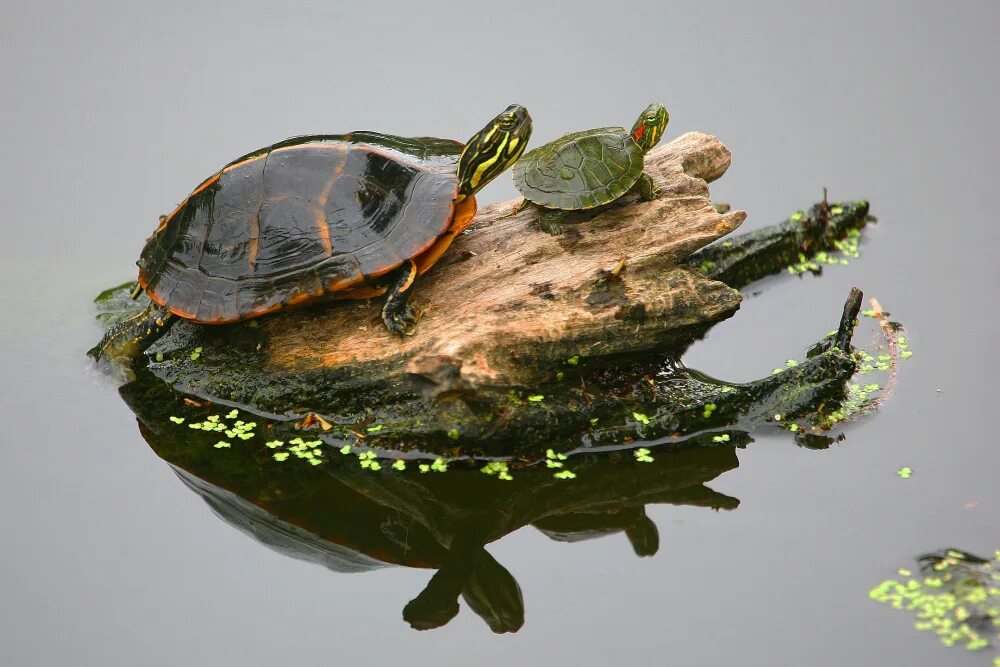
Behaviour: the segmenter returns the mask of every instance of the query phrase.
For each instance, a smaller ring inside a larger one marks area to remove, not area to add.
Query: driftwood
[[[707,183],[720,177],[730,165],[730,152],[717,138],[702,133],[687,133],[646,156],[646,169],[662,192],[656,200],[644,203],[632,195],[595,214],[583,214],[559,237],[539,231],[537,209],[530,207],[518,212],[522,199],[486,206],[444,257],[418,284],[413,302],[424,311],[413,334],[401,340],[389,335],[380,324],[380,302],[353,302],[304,311],[273,319],[262,327],[267,339],[264,367],[270,373],[361,368],[389,383],[403,376],[419,376],[431,382],[432,393],[485,386],[533,386],[553,365],[577,354],[591,359],[665,348],[686,341],[738,309],[741,296],[734,289],[678,262],[706,244],[734,230],[746,218],[743,210],[719,214],[709,199]]]
[[[400,341],[383,331],[377,302],[324,303],[261,320],[216,327],[178,322],[125,374],[133,379],[122,391],[157,394],[165,389],[196,404],[226,404],[308,428],[319,427],[337,448],[361,440],[379,448],[509,456],[536,456],[538,447],[611,444],[724,428],[776,414],[804,416],[821,430],[830,426],[816,406],[834,410],[856,363],[848,351],[854,315],[842,321],[834,347],[823,341],[809,360],[786,372],[747,384],[728,384],[674,364],[689,343],[740,306],[739,288],[778,271],[820,271],[825,253],[856,242],[869,219],[867,201],[820,203],[777,224],[702,247],[742,223],[744,212],[718,214],[708,199],[707,181],[720,177],[729,163],[729,152],[715,137],[690,133],[651,153],[646,162],[663,193],[652,203],[632,198],[569,223],[565,234],[554,237],[539,231],[536,212],[517,201],[486,207],[473,227],[420,282],[414,302],[425,310],[414,334]],[[146,305],[129,297],[135,283],[126,283],[97,296],[99,317],[107,328]],[[861,306],[859,293],[847,301],[853,313]]]

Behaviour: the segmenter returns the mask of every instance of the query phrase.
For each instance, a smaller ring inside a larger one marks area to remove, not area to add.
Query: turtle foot
[[[551,235],[560,235],[564,233],[563,222],[566,215],[564,211],[546,211],[540,216],[539,225],[542,231]]]
[[[418,314],[416,310],[407,304],[400,312],[385,313],[383,319],[387,330],[392,334],[403,338],[409,330],[414,326],[418,318]]]
[[[640,194],[644,201],[650,201],[655,199],[661,193],[661,189],[655,186],[652,179],[649,175],[644,173],[640,177],[637,183]]]

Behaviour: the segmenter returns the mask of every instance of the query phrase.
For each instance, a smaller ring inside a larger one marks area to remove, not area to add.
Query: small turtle
[[[526,200],[544,209],[541,216],[541,228],[551,234],[562,233],[561,223],[569,211],[590,209],[610,203],[636,186],[644,200],[652,200],[658,193],[649,175],[643,173],[644,155],[658,143],[670,117],[661,103],[652,103],[642,113],[629,132],[620,127],[599,128],[569,134],[525,154],[513,169],[514,184]]]
[[[201,183],[169,216],[164,216],[140,255],[136,297],[144,290],[152,302],[146,310],[110,329],[92,354],[131,354],[150,345],[178,317],[205,324],[223,324],[247,320],[322,298],[363,299],[388,294],[381,316],[389,332],[402,335],[415,318],[407,302],[416,278],[429,270],[476,214],[475,193],[519,159],[531,134],[531,119],[525,107],[511,105],[465,143],[428,137],[406,138],[371,132],[295,137],[238,158]]]

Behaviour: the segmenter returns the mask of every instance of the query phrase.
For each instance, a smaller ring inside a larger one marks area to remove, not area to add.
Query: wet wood
[[[406,376],[424,378],[435,393],[489,386],[530,386],[572,355],[592,360],[678,346],[739,307],[740,293],[679,262],[701,247],[737,228],[745,218],[745,211],[717,212],[709,198],[708,183],[720,177],[730,165],[730,152],[716,137],[690,132],[652,151],[646,158],[646,169],[662,192],[656,200],[645,203],[632,194],[600,212],[579,214],[559,237],[539,230],[537,208],[520,209],[521,198],[484,207],[439,263],[418,282],[412,303],[424,311],[412,334],[402,339],[388,335],[380,320],[381,301],[339,303],[286,314],[262,325],[267,337],[267,370],[277,373],[354,366],[378,370],[388,378]]]

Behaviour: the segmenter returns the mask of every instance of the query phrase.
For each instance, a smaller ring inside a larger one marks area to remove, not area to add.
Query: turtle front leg
[[[642,173],[639,178],[636,185],[643,200],[650,201],[656,198],[660,194],[660,189],[655,186],[651,177],[647,173]]]
[[[151,302],[143,311],[112,326],[105,334],[99,344],[87,353],[98,361],[103,357],[118,358],[126,357],[130,358],[137,355],[163,335],[176,320],[176,316],[160,305]]]
[[[390,278],[393,282],[388,291],[387,298],[382,311],[382,317],[386,327],[390,333],[400,336],[405,335],[407,328],[416,322],[416,314],[407,303],[418,272],[416,263],[412,259],[406,261]]]
[[[568,215],[566,211],[555,209],[544,209],[540,215],[539,222],[541,230],[551,235],[561,235],[564,231],[562,223]]]

